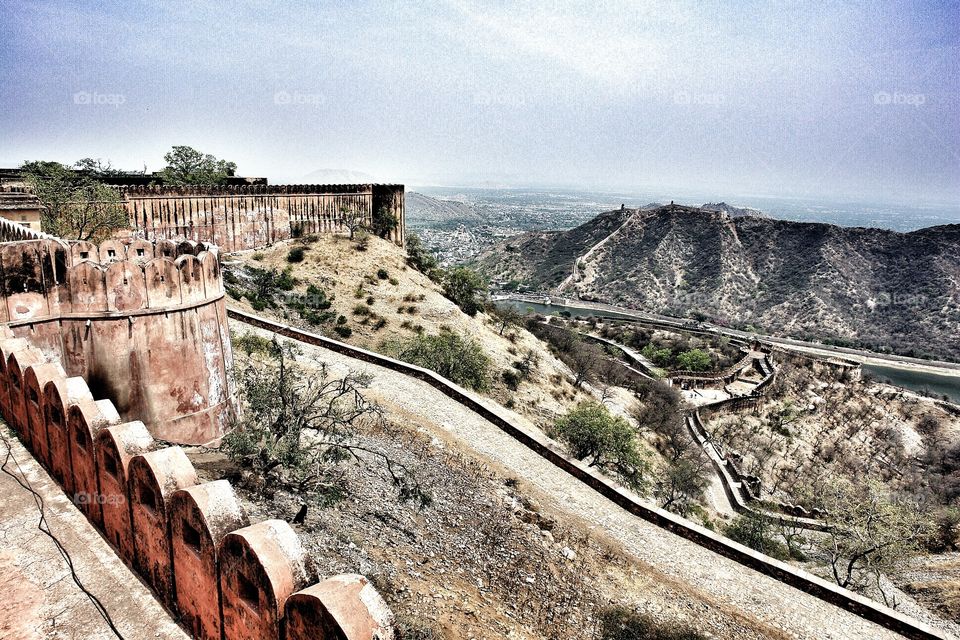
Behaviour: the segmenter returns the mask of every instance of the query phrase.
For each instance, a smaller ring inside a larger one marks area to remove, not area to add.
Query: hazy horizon
[[[290,3],[269,9],[257,3],[170,2],[24,3],[0,0],[6,17],[0,30],[0,75],[7,89],[2,96],[0,163],[17,165],[33,158],[72,162],[87,156],[108,159],[118,168],[157,170],[170,146],[183,143],[238,163],[239,174],[268,177],[273,183],[296,182],[319,168],[361,172],[383,181],[419,184],[709,193],[728,202],[742,194],[949,206],[960,202],[960,32],[957,2],[837,2],[826,5],[789,0],[737,4],[680,2],[479,4],[457,0],[438,3],[363,2],[346,8]]]

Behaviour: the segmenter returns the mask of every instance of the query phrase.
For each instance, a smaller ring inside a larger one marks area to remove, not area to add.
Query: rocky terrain
[[[892,638],[896,635],[714,554],[631,515],[514,442],[494,426],[417,379],[305,345],[300,362],[306,372],[327,366],[334,377],[358,370],[373,375],[368,397],[380,404],[389,423],[365,428],[358,436],[362,445],[388,454],[415,470],[434,500],[423,508],[399,501],[389,478],[353,463],[342,465],[351,492],[343,501],[311,510],[298,530],[316,561],[315,572],[362,571],[374,582],[397,615],[406,637],[429,640],[444,638],[613,638],[602,631],[601,617],[612,607],[623,607],[649,617],[661,629],[658,637],[755,639],[832,637],[845,640],[862,637]],[[281,491],[243,492],[244,502],[253,515],[292,518],[299,508],[299,498]],[[205,480],[242,473],[218,452],[193,451],[190,455]],[[243,366],[243,354],[238,350],[238,365]]]
[[[288,270],[296,283],[283,297],[290,300],[305,294],[311,285],[323,290],[331,303],[328,313],[345,318],[343,326],[331,321],[312,325],[299,313],[287,305],[259,310],[259,314],[377,351],[390,341],[407,339],[420,333],[435,334],[444,329],[477,340],[490,360],[490,386],[486,393],[502,404],[514,406],[542,424],[551,423],[554,417],[590,395],[569,383],[573,376],[568,367],[558,360],[543,343],[521,326],[510,326],[502,331],[494,318],[481,311],[475,317],[468,316],[442,294],[440,286],[407,264],[403,249],[378,238],[371,238],[366,250],[358,251],[355,243],[338,236],[319,236],[307,242],[294,241],[275,245],[261,252],[244,252],[227,259],[227,271],[238,272],[244,268]],[[536,362],[536,375],[519,383],[516,389],[509,388],[502,379],[502,373],[529,353]],[[286,258],[293,247],[302,247],[305,252],[304,261],[292,264]],[[253,310],[248,299],[243,297],[229,303],[248,311]],[[348,337],[334,333],[337,326],[350,328]],[[377,277],[381,269],[386,278]]]
[[[732,217],[724,212],[668,205],[654,209],[614,210],[569,231],[531,233],[508,239],[482,255],[476,262],[496,282],[518,281],[536,290],[563,289],[565,295],[680,316],[701,314],[716,323],[748,329],[754,327],[773,334],[830,341],[917,356],[960,359],[960,226],[947,225],[906,233],[870,228],[849,228],[817,223],[802,223],[746,216]]]

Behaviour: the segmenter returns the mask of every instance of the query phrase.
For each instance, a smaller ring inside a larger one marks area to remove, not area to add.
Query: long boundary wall
[[[348,232],[343,220],[348,216],[359,215],[367,226],[372,224],[374,212],[384,209],[396,216],[398,226],[387,237],[402,246],[405,238],[404,185],[356,184],[352,185],[257,185],[205,187],[117,186],[135,235],[152,240],[185,238],[198,242],[215,244],[229,252],[258,248],[302,234]]]
[[[823,600],[910,638],[926,640],[946,640],[946,636],[930,626],[782,562],[766,556],[668,512],[642,503],[627,491],[613,484],[584,465],[555,450],[548,442],[516,425],[505,417],[481,403],[461,388],[432,371],[353,346],[231,309],[227,315],[233,319],[296,340],[322,347],[347,356],[394,370],[424,381],[493,424],[531,450],[631,513],[681,537]]]

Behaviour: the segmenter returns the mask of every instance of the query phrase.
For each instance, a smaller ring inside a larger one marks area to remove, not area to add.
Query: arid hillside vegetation
[[[566,281],[577,264],[577,274],[563,287],[564,295],[672,315],[705,317],[719,324],[742,328],[755,327],[772,334],[817,339],[922,357],[960,359],[960,235],[960,224],[935,227],[909,233],[811,223],[801,223],[747,216],[732,218],[725,213],[670,206],[649,210],[608,212],[571,231],[527,234],[505,241],[479,259],[478,264],[494,281],[526,285],[535,290],[552,290]],[[609,238],[592,253],[589,249]]]

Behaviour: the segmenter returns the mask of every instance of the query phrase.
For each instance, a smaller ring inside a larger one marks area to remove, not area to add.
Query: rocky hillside
[[[445,329],[478,341],[489,358],[490,386],[486,393],[497,402],[513,408],[540,424],[550,424],[555,415],[563,413],[577,402],[592,397],[571,384],[572,372],[549,351],[547,346],[521,326],[512,326],[503,331],[494,318],[483,311],[469,317],[442,294],[440,287],[423,274],[407,265],[405,251],[388,241],[372,237],[364,251],[357,251],[357,244],[344,237],[322,235],[277,244],[260,252],[249,251],[232,255],[224,261],[229,281],[248,268],[289,272],[294,287],[280,299],[311,300],[320,290],[331,306],[315,313],[344,318],[312,324],[299,312],[289,305],[256,309],[246,297],[238,296],[234,285],[227,285],[231,294],[230,305],[376,351],[383,350],[386,343],[410,338],[419,334],[436,334]],[[503,373],[528,355],[537,362],[535,374],[512,389],[504,382]],[[302,260],[291,264],[287,258],[294,247],[304,251]]]
[[[829,339],[909,354],[960,359],[960,229],[960,225],[939,226],[908,233],[814,223],[801,223],[750,216],[732,217],[725,213],[678,206],[665,206],[654,209],[611,211],[571,231],[527,234],[506,241],[479,258],[478,263],[495,281],[519,280],[538,290],[562,288],[566,295],[681,316],[701,313],[718,323],[742,327],[756,327],[770,333],[805,338]]]

